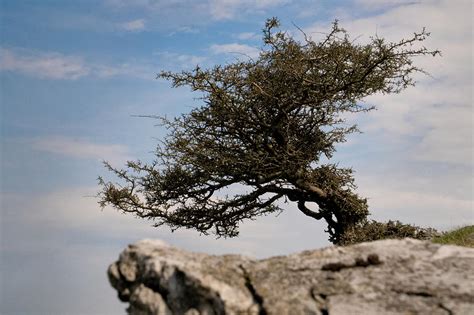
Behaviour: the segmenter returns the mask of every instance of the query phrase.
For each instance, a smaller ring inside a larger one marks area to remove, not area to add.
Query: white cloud
[[[211,52],[215,54],[235,54],[252,58],[258,57],[260,51],[256,48],[248,45],[235,43],[229,43],[231,44],[226,44],[218,45],[220,44],[215,44],[210,47]]]
[[[107,79],[105,78],[120,77],[131,77],[138,78],[146,80],[154,80],[156,77],[156,71],[154,71],[155,66],[153,65],[142,62],[127,62],[114,65],[101,65],[97,64],[93,66],[92,74],[97,77]]]
[[[46,152],[58,154],[79,159],[91,159],[101,161],[106,160],[113,164],[122,164],[128,160],[132,160],[132,158],[129,154],[127,147],[122,145],[108,144],[99,144],[79,139],[60,136],[53,136],[49,137],[35,139],[32,143],[34,149]]]
[[[422,226],[430,226],[442,230],[448,230],[463,225],[474,224],[473,200],[461,196],[457,196],[447,187],[449,183],[444,183],[445,187],[438,187],[436,190],[431,187],[439,184],[434,182],[425,181],[425,192],[421,189],[415,190],[410,190],[418,184],[407,183],[403,185],[399,178],[387,178],[381,183],[380,178],[374,177],[359,177],[360,192],[369,199],[370,208],[374,218],[381,221],[394,220],[399,220],[405,223],[410,223]],[[421,180],[413,173],[409,175],[412,181]],[[454,178],[450,180],[456,181]]]
[[[119,29],[122,29],[126,31],[133,32],[138,32],[143,31],[146,29],[145,20],[143,19],[137,19],[135,20],[129,21],[124,23],[118,24]]]
[[[164,1],[142,0],[126,1],[128,0],[104,0],[105,5],[114,10],[119,10],[124,11],[130,9],[137,10],[148,17],[149,29],[165,29],[173,34],[176,28],[191,24],[196,25],[202,25],[217,20],[230,20],[250,15],[261,14],[267,14],[268,9],[273,9],[292,2],[294,0],[170,0]]]
[[[0,71],[8,71],[20,73],[28,76],[42,79],[65,80],[75,80],[87,76],[91,77],[106,78],[121,76],[132,77],[144,79],[155,79],[156,73],[153,69],[153,66],[145,62],[136,61],[117,64],[103,64],[88,62],[81,57],[64,55],[56,52],[42,52],[34,51],[18,48],[12,49],[0,48]]]
[[[0,48],[0,71],[10,71],[19,72],[28,75],[41,78],[74,80],[89,74],[91,70],[85,63],[82,58],[74,56],[68,56],[57,53],[50,52],[46,53],[23,51],[19,53],[10,49]]]
[[[179,27],[178,27],[173,31],[169,33],[169,36],[173,36],[179,33],[192,34],[196,34],[200,32],[200,31],[198,28],[189,26],[181,26]]]
[[[247,13],[263,12],[267,9],[275,7],[292,2],[292,0],[205,0],[201,1],[185,0],[154,1],[146,0],[136,0],[132,1],[120,0],[106,0],[106,4],[110,7],[118,9],[124,9],[130,7],[140,8],[147,11],[160,12],[167,12],[178,11],[185,7],[194,13],[209,15],[214,19],[219,20],[231,19],[235,18],[238,14]]]
[[[182,54],[177,54],[174,59],[176,61],[180,64],[184,66],[194,66],[203,62],[206,60],[206,57],[192,55]]]
[[[348,163],[358,172],[355,176],[362,196],[369,197],[370,210],[378,220],[398,219],[404,222],[440,228],[452,228],[458,225],[473,223],[474,217],[472,196],[473,182],[472,176],[473,164],[472,51],[472,7],[470,1],[429,0],[425,1],[386,1],[359,0],[367,5],[364,9],[383,9],[380,14],[355,18],[346,10],[339,11],[340,25],[347,29],[352,38],[362,36],[356,40],[362,43],[368,41],[370,36],[376,34],[391,41],[396,41],[410,36],[424,27],[432,34],[424,44],[430,49],[440,49],[443,56],[434,58],[430,56],[414,58],[414,64],[430,72],[432,76],[416,75],[417,85],[398,94],[388,95],[373,95],[364,101],[379,108],[358,122],[363,133],[336,154],[343,154],[342,162]],[[304,30],[316,40],[324,36],[319,32],[328,32],[330,25],[319,22]]]
[[[473,159],[473,138],[472,134],[473,130],[472,112],[472,108],[465,108],[459,107],[455,110],[450,110],[447,108],[436,108],[431,111],[430,116],[425,117],[430,128],[426,133],[416,149],[413,153],[413,157],[418,160],[450,163],[465,164],[472,167]]]
[[[382,1],[378,0],[355,0],[355,4],[359,7],[361,7],[365,9],[374,10],[391,7],[398,6],[415,4],[421,1],[416,0],[386,0]]]
[[[157,1],[143,0],[105,0],[105,2],[108,6],[120,8],[125,7],[134,6],[141,7],[145,7],[149,8],[153,6],[153,5],[157,5]]]
[[[261,37],[261,35],[253,32],[243,32],[236,35],[236,38],[240,40],[251,40],[260,39]]]
[[[90,235],[96,235],[102,238],[135,240],[152,237],[163,239],[168,243],[196,251],[202,251],[210,253],[242,253],[259,257],[293,252],[320,247],[328,245],[327,236],[324,231],[325,225],[322,221],[317,221],[304,216],[295,206],[287,207],[287,211],[283,212],[279,216],[271,215],[261,217],[254,221],[248,220],[242,223],[240,237],[229,239],[217,239],[214,235],[204,236],[193,230],[180,229],[173,233],[165,226],[158,228],[152,228],[153,222],[140,219],[130,214],[124,214],[107,206],[102,212],[95,197],[100,188],[96,187],[83,187],[67,188],[43,194],[31,195],[27,193],[4,193],[0,196],[3,200],[2,207],[6,224],[20,227],[9,232],[5,237],[17,240],[16,246],[9,246],[9,242],[2,243],[9,249],[16,249],[20,243],[22,247],[39,249],[60,244],[63,240],[55,240],[53,245],[51,242],[41,243],[43,239],[51,240],[58,231],[64,231],[63,239],[68,239],[68,235],[80,235],[83,231]],[[30,233],[43,234],[41,239],[24,242],[25,235],[11,235],[19,232],[24,228]],[[306,236],[310,234],[314,236],[310,241]]]
[[[202,1],[190,0],[175,0],[161,1],[139,0],[130,1],[122,0],[106,0],[106,4],[111,7],[121,9],[129,7],[137,7],[151,11],[161,11],[169,9],[187,7],[195,9],[205,10],[214,18],[219,20],[224,19],[230,19],[235,17],[239,13],[246,12],[246,13],[265,10],[266,9],[292,2],[292,0],[206,0]]]
[[[161,63],[164,67],[168,69],[173,68],[186,69],[195,67],[197,65],[201,65],[206,62],[208,58],[201,56],[192,55],[186,54],[181,54],[165,51],[155,52],[155,55],[159,56]]]
[[[365,99],[369,103],[377,105],[379,110],[369,114],[370,119],[361,129],[370,133],[384,132],[388,143],[404,137],[409,142],[411,137],[421,139],[410,152],[412,159],[443,163],[447,162],[472,166],[473,149],[472,134],[473,125],[472,116],[472,88],[473,84],[472,73],[472,6],[470,1],[430,0],[410,3],[410,5],[393,7],[378,15],[355,19],[347,12],[340,24],[354,36],[362,35],[359,41],[365,41],[375,33],[392,41],[396,41],[410,36],[414,31],[420,31],[424,26],[432,34],[424,44],[429,48],[441,50],[443,56],[435,58],[429,56],[415,58],[414,63],[427,71],[433,76],[415,75],[418,82],[417,87],[411,87],[398,95],[374,95]],[[329,26],[318,23],[305,30],[309,34],[328,30]],[[359,0],[368,5],[375,2],[371,0]],[[401,4],[407,1],[390,1],[391,4]]]
[[[291,2],[291,0],[209,0],[210,14],[211,12],[212,17],[218,20],[231,19],[235,17],[237,13],[241,14],[243,12],[247,13],[251,12],[260,11],[273,7],[285,4]]]

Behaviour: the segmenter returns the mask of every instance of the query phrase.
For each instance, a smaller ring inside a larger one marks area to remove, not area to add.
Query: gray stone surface
[[[117,291],[121,300],[129,302],[128,313],[133,314],[184,314],[188,315],[207,314],[273,314],[277,315],[310,314],[333,315],[362,314],[474,314],[474,249],[437,244],[409,239],[399,240],[386,240],[360,244],[348,247],[331,247],[261,260],[255,260],[237,255],[215,256],[184,251],[167,245],[159,240],[144,240],[130,246],[122,252],[118,261],[109,266],[108,274],[110,282]]]

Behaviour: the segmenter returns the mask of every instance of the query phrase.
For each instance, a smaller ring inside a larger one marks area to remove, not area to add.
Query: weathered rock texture
[[[188,252],[168,246],[160,241],[145,240],[129,246],[120,256],[119,260],[109,267],[108,273],[111,284],[118,291],[121,301],[129,301],[128,313],[133,314],[184,314],[188,315],[207,314],[292,314],[342,314],[474,314],[474,249],[434,244],[428,242],[406,239],[402,240],[387,240],[361,244],[349,247],[331,247],[319,250],[307,251],[292,255],[257,260],[235,255],[214,256]]]

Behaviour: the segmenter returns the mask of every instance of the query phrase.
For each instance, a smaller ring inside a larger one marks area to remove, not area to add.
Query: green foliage
[[[203,69],[198,66],[193,70],[179,73],[163,72],[158,76],[170,80],[174,87],[187,86],[202,95],[202,106],[172,120],[158,117],[170,132],[156,151],[156,159],[153,163],[129,162],[126,169],[122,170],[106,165],[119,179],[119,183],[100,181],[102,188],[100,195],[102,206],[111,205],[122,211],[153,220],[157,226],[164,224],[174,228],[193,228],[204,234],[212,232],[218,236],[231,237],[238,235],[238,226],[243,220],[281,211],[279,200],[296,202],[299,210],[309,217],[327,222],[330,241],[338,243],[343,232],[365,220],[369,212],[366,199],[356,195],[352,169],[339,167],[337,163],[321,163],[321,157],[331,160],[337,144],[345,141],[348,135],[357,131],[357,125],[346,125],[343,114],[368,112],[374,108],[359,103],[363,98],[374,93],[397,93],[413,84],[411,74],[423,71],[412,64],[412,57],[439,54],[416,45],[424,41],[429,34],[423,31],[393,44],[375,36],[368,45],[356,44],[336,22],[323,40],[316,42],[306,37],[302,43],[278,30],[279,22],[275,18],[268,20],[263,31],[263,48],[258,58]],[[319,209],[314,211],[306,206],[315,203]]]
[[[462,227],[446,233],[433,239],[433,242],[441,244],[448,244],[462,246],[470,247],[474,247],[474,225]]]
[[[345,231],[341,238],[339,245],[347,245],[384,239],[394,239],[411,238],[423,240],[428,240],[441,234],[434,229],[430,228],[423,228],[407,224],[404,224],[398,221],[379,222],[373,221],[366,221],[353,226]]]

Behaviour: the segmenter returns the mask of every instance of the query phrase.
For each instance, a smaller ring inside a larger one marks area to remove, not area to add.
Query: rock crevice
[[[258,315],[267,315],[266,308],[265,310],[263,297],[257,292],[253,284],[250,276],[246,269],[245,269],[243,265],[239,265],[240,269],[242,270],[245,281],[245,285],[249,291],[252,296],[255,303],[257,304],[258,308]]]

